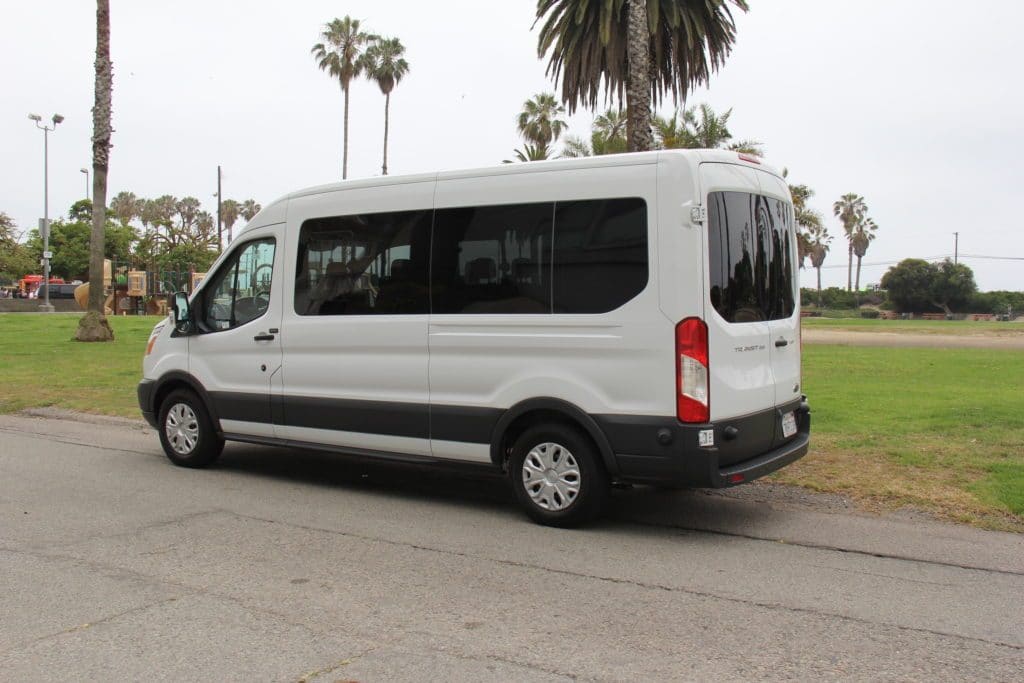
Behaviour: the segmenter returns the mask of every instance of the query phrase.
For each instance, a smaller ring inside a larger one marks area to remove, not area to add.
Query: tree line
[[[139,270],[184,272],[191,270],[205,272],[220,253],[216,220],[211,213],[202,209],[199,199],[189,196],[179,198],[169,194],[147,200],[130,192],[122,191],[111,200],[109,210],[105,211],[103,257]],[[92,200],[84,199],[73,203],[64,217],[52,221],[50,233],[51,274],[66,280],[89,280],[91,232],[94,206]],[[43,240],[37,228],[20,234],[9,216],[0,212],[0,279],[13,281],[38,270],[38,256],[43,252]],[[241,201],[226,199],[221,204],[222,219],[228,242],[239,219],[248,221],[260,211],[260,205],[252,199]]]

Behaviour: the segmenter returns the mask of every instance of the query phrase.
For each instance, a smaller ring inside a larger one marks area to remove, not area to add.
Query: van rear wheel
[[[162,403],[160,409],[159,432],[160,440],[166,455],[175,465],[196,468],[206,467],[218,458],[224,448],[224,440],[217,435],[203,403],[192,391],[180,389],[171,393]]]
[[[596,449],[588,438],[575,429],[557,424],[545,424],[528,429],[515,441],[509,463],[509,474],[517,499],[528,515],[536,522],[547,526],[568,527],[577,526],[592,520],[601,514],[609,498],[609,479]]]

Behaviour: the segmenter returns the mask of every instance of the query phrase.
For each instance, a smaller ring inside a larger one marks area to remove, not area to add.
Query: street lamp
[[[43,229],[44,249],[43,255],[44,267],[43,281],[44,293],[44,303],[38,307],[41,312],[53,312],[54,308],[50,303],[50,261],[51,255],[49,249],[48,189],[48,133],[55,130],[57,125],[64,121],[64,116],[55,113],[51,118],[53,125],[52,129],[42,122],[42,117],[37,114],[30,113],[27,117],[35,122],[36,127],[44,131],[44,208]]]
[[[91,195],[89,183],[89,170],[83,167],[80,170],[81,173],[85,174],[85,184],[86,188],[85,197],[87,199],[91,199]]]

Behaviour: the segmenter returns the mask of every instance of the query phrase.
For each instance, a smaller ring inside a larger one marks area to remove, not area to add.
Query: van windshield
[[[710,299],[714,308],[727,322],[738,323],[785,319],[793,314],[795,306],[795,262],[792,211],[789,203],[765,196],[741,192],[713,192],[708,194],[708,216]]]

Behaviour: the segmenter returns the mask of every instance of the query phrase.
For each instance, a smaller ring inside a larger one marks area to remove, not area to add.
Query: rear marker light
[[[690,423],[707,423],[710,418],[709,374],[708,367],[708,329],[704,321],[698,318],[687,318],[676,325],[677,386],[677,417],[680,421]]]
[[[741,474],[731,474],[727,479],[729,483],[740,483],[744,481],[744,476]]]

